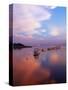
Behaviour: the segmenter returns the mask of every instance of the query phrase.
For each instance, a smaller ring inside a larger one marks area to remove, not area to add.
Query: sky
[[[66,37],[66,8],[64,7],[53,6],[33,5],[17,4],[13,4],[13,42],[18,43],[20,43],[28,45],[43,45],[48,44],[61,43],[65,43]]]

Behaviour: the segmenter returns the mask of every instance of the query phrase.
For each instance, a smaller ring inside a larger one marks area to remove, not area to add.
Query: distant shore
[[[25,48],[32,48],[32,46],[27,46],[23,44],[18,43],[14,43],[13,46],[14,49],[18,49]]]

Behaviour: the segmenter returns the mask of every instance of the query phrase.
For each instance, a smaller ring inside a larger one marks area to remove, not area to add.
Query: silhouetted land
[[[27,46],[23,44],[19,43],[14,43],[13,46],[14,49],[18,49],[25,48],[32,48],[32,46]]]

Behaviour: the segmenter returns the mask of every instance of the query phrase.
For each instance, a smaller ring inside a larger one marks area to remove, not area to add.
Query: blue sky
[[[52,43],[59,42],[65,42],[66,36],[65,37],[66,33],[66,8],[64,7],[59,7],[47,6],[31,5],[30,5],[14,4],[13,9],[13,36],[14,36],[13,38],[14,42],[18,42],[27,44],[31,43],[29,44],[39,44],[43,43],[45,44],[52,41]]]
[[[61,26],[65,27],[66,23],[66,19],[65,21],[66,15],[66,8],[62,7],[56,7],[55,9],[51,10],[52,15],[51,19],[47,21],[43,21],[44,28],[45,26],[46,25],[50,25],[51,24],[59,26]]]

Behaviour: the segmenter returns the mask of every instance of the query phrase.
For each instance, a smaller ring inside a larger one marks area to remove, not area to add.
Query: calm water
[[[54,50],[42,52],[42,50],[39,56],[33,56],[34,54],[34,48],[25,48],[23,49],[19,49],[13,50],[13,73],[14,85],[22,85],[37,84],[46,84],[50,83],[48,84],[53,83],[65,83],[66,81],[66,53],[65,49]]]

